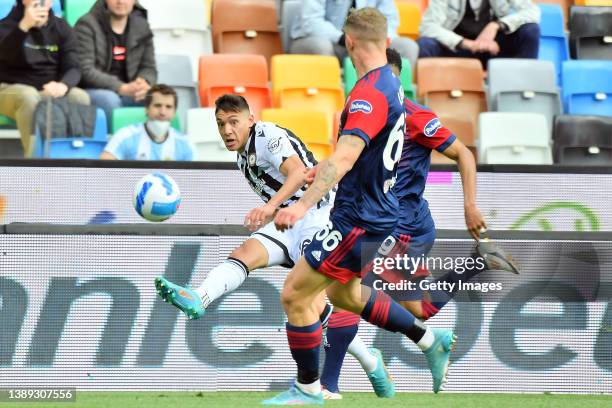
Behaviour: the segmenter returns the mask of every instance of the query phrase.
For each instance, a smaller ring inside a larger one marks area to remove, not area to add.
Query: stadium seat
[[[95,4],[96,0],[65,0],[65,4],[64,17],[68,24],[74,27],[76,23],[84,14],[88,13],[94,4]]]
[[[296,21],[299,16],[301,8],[301,2],[298,0],[284,0],[281,4],[280,15],[281,33],[283,48],[285,53],[289,53],[292,41],[291,36],[291,29],[293,25]]]
[[[283,54],[282,40],[278,28],[276,8],[275,3],[271,1],[247,0],[214,0],[212,8],[213,45],[215,53],[259,54],[265,56],[268,63],[274,54]]]
[[[272,58],[271,70],[273,107],[321,110],[328,113],[342,110],[344,106],[344,94],[341,83],[340,67],[337,58],[329,56],[307,55],[277,55]]]
[[[578,6],[608,6],[608,7],[612,6],[612,0],[575,0],[574,4]]]
[[[144,107],[125,107],[121,108],[113,109],[112,120],[112,126],[111,133],[114,134],[120,129],[126,126],[139,123],[144,123],[147,119]],[[171,123],[172,127],[180,131],[181,127],[178,115],[174,117]]]
[[[563,96],[565,107],[565,112],[569,114],[599,115],[608,116],[612,116],[612,61],[575,61],[574,60],[564,62],[562,70],[563,88]]]
[[[154,35],[154,44],[156,53],[171,55],[181,54],[189,56],[192,64],[192,80],[197,81],[196,74],[198,70],[198,61],[200,56],[212,54],[212,35],[210,27],[210,9],[205,0],[173,0],[170,8],[167,2],[156,0],[140,0],[141,4],[148,10],[148,20]]]
[[[612,7],[572,7],[570,17],[570,45],[573,58],[591,60],[595,59],[608,60],[612,60]]]
[[[201,57],[199,65],[199,93],[202,106],[214,106],[215,100],[220,96],[227,93],[241,94],[246,99],[256,120],[260,118],[261,110],[271,106],[271,98],[268,83],[269,74],[265,58],[260,55],[234,54],[216,54]]]
[[[99,108],[96,111],[96,118],[94,132],[92,137],[83,137],[80,135],[75,135],[65,138],[51,137],[46,144],[38,126],[35,130],[34,149],[33,157],[38,158],[67,159],[98,159],[104,148],[108,140],[107,120],[104,111]]]
[[[15,128],[16,126],[16,124],[14,120],[6,116],[2,115],[0,115],[0,128]]]
[[[554,146],[554,157],[556,163],[575,165],[601,165],[612,166],[612,117],[594,116],[568,116],[558,116],[555,121],[553,136]]]
[[[543,115],[535,113],[486,112],[479,115],[479,131],[478,148],[479,162],[486,164],[552,164],[552,154],[550,144],[551,140],[546,119]]]
[[[400,77],[401,83],[404,90],[405,97],[415,101],[415,93],[412,81],[412,72],[410,63],[407,58],[402,58],[402,71]],[[357,81],[357,73],[349,57],[345,57],[343,64],[343,67],[345,90],[346,95],[348,95]]]
[[[199,161],[214,162],[236,162],[236,152],[231,152],[226,149],[218,130],[215,117],[214,108],[195,108],[189,110],[187,114],[187,134],[190,141],[195,145]]]
[[[0,158],[23,158],[23,151],[21,143],[21,138],[19,133],[17,130],[15,121],[7,116],[0,115]]]
[[[409,3],[416,4],[421,12],[424,13],[427,8],[428,4],[428,0],[396,0],[396,4],[399,3]]]
[[[158,82],[173,87],[177,93],[178,100],[177,113],[180,123],[187,124],[187,112],[189,109],[199,107],[198,95],[195,82],[192,79],[193,77],[190,58],[185,55],[164,55],[156,54],[156,60],[158,75]]]
[[[15,4],[17,0],[0,0],[0,19],[5,18],[10,12],[12,8]],[[52,0],[52,8],[54,15],[58,17],[62,17],[63,13],[60,0]],[[17,1],[23,1],[19,0]]]
[[[318,162],[330,156],[334,148],[331,142],[329,116],[322,112],[318,111],[294,109],[267,109],[262,112],[262,121],[271,122],[288,129],[301,139],[315,157]]]
[[[478,120],[478,116],[480,112],[486,111],[486,101],[483,82],[484,74],[481,63],[478,59],[458,58],[424,58],[417,61],[417,88],[418,94],[425,104],[438,114],[442,122],[451,117],[468,119],[472,121],[475,127]]]
[[[419,27],[421,20],[421,11],[420,6],[415,3],[396,0],[395,3],[399,16],[399,25],[397,33],[401,36],[405,36],[416,40],[419,35]]]
[[[498,58],[489,60],[488,66],[489,82],[489,110],[504,112],[524,112],[541,113],[547,118],[548,128],[552,130],[553,117],[562,113],[559,91],[557,87],[555,70],[552,62],[529,59],[507,59]]]
[[[559,4],[538,4],[541,12],[539,54],[537,59],[551,61],[555,66],[557,78],[557,84],[561,85],[561,72],[562,62],[569,59],[569,51],[567,39],[565,33],[565,26],[563,18],[563,13]]]
[[[570,7],[574,4],[574,0],[538,0],[537,3],[542,4],[548,4],[559,5],[561,9],[563,14],[563,18],[564,30],[567,29],[569,18],[569,11]]]

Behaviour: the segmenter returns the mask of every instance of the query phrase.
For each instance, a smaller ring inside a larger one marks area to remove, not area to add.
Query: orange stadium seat
[[[277,125],[288,129],[302,140],[318,161],[325,159],[331,155],[333,148],[331,141],[330,132],[331,124],[329,123],[330,117],[323,112],[310,110],[296,109],[267,109],[262,112],[262,120],[275,123]]]
[[[332,113],[343,109],[344,103],[344,94],[341,83],[340,65],[337,58],[329,56],[307,55],[278,55],[272,58],[271,71],[272,80],[273,102],[273,107],[308,109],[320,110],[328,113]]]
[[[396,6],[398,10],[400,23],[398,29],[398,35],[409,37],[416,40],[419,34],[419,27],[421,20],[421,12],[420,7],[416,3],[406,2],[396,0]]]
[[[419,96],[423,99],[424,103],[437,113],[443,123],[450,118],[457,118],[471,121],[476,128],[480,112],[486,111],[486,100],[483,81],[484,75],[481,63],[478,59],[458,58],[422,58],[417,62],[417,87]]]
[[[270,91],[268,87],[268,68],[265,58],[260,55],[232,54],[215,54],[201,57],[199,63],[199,93],[202,106],[213,106],[216,99],[223,94],[228,93],[240,94],[247,100],[257,120],[260,116],[261,110],[271,106]]]
[[[259,54],[266,57],[268,62],[274,54],[283,54],[281,35],[278,29],[277,15],[275,2],[271,1],[247,0],[214,0],[212,9],[213,49],[217,53]]]

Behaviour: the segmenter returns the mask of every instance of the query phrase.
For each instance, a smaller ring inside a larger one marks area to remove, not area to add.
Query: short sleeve
[[[388,114],[389,108],[387,100],[384,94],[373,87],[369,86],[364,86],[351,92],[346,109],[346,120],[342,130],[341,135],[354,135],[363,139],[367,146],[376,137],[386,124],[388,120]]]
[[[443,126],[440,120],[435,113],[427,110],[419,110],[407,116],[407,129],[413,141],[423,146],[431,149],[435,149],[441,152],[447,148],[455,139],[455,137],[450,130]]]
[[[271,131],[267,129],[263,132],[266,132],[264,143],[258,148],[258,157],[263,160],[271,164],[274,168],[280,172],[280,168],[286,159],[297,154],[296,150],[293,146],[285,130],[274,126]]]
[[[131,126],[120,129],[111,139],[107,144],[103,150],[111,154],[115,157],[120,160],[124,160],[128,157],[130,157],[128,150],[129,150],[130,139],[133,135],[132,128]]]

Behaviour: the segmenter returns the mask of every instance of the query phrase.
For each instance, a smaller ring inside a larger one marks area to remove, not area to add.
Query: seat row
[[[482,164],[537,164],[542,165],[555,163],[571,165],[612,165],[612,117],[563,115],[555,117],[553,135],[551,139],[545,116],[535,113],[486,112],[479,115],[479,130],[480,136],[472,150]],[[262,119],[290,129],[302,139],[318,160],[329,157],[335,145],[324,136],[329,124],[327,116],[321,112],[299,109],[265,109],[262,113]],[[97,159],[108,141],[105,113],[99,108],[93,138],[72,137],[68,138],[52,138],[46,143],[40,129],[36,129],[34,157]],[[195,108],[188,111],[185,131],[196,148],[199,161],[222,162],[233,162],[236,158],[236,153],[227,151],[218,132],[213,108]],[[113,112],[113,126],[118,128],[144,121],[144,108],[120,108]],[[446,163],[451,162],[439,154],[433,154],[432,163]],[[175,121],[172,126],[179,128],[179,124]],[[454,132],[452,127],[445,123]]]

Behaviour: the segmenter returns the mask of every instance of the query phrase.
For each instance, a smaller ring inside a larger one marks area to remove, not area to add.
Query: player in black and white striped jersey
[[[233,251],[228,258],[210,271],[199,288],[193,289],[176,285],[163,278],[157,278],[156,283],[160,296],[180,309],[190,318],[200,318],[211,302],[241,286],[251,270],[279,265],[293,267],[314,235],[328,223],[329,213],[333,205],[333,195],[328,195],[309,211],[305,218],[292,228],[282,232],[278,231],[272,221],[277,210],[297,202],[304,192],[307,171],[318,163],[313,155],[299,138],[289,130],[267,122],[255,122],[247,102],[242,96],[227,94],[217,99],[215,114],[220,134],[227,149],[237,152],[237,163],[253,190],[261,197],[265,204],[250,211],[245,218],[245,224],[253,233],[244,243]],[[326,321],[332,311],[321,295],[320,308],[321,319]]]

